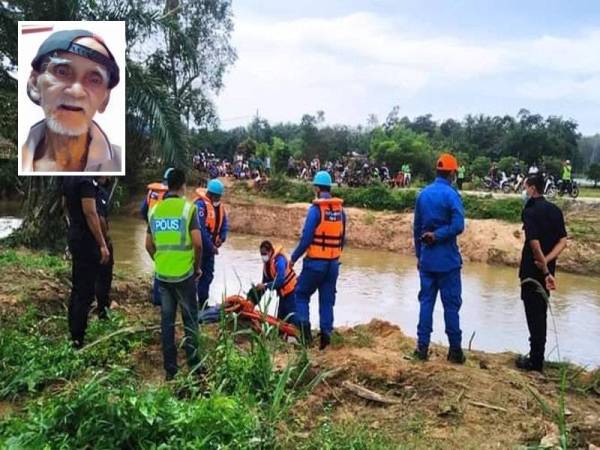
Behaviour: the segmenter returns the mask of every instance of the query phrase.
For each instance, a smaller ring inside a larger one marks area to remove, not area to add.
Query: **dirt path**
[[[297,239],[301,232],[308,204],[284,204],[257,197],[230,197],[226,199],[231,231],[270,237]],[[413,213],[401,213],[379,212],[355,208],[347,208],[348,223],[347,244],[353,247],[392,251],[405,255],[414,255],[412,230]],[[513,224],[493,219],[483,220],[467,219],[465,231],[459,238],[459,242],[463,259],[467,261],[515,266],[519,264],[523,242],[523,235],[520,224]],[[560,270],[577,273],[600,274],[600,242],[582,242],[571,239],[566,251],[562,254],[559,263]],[[581,207],[571,207],[569,214],[581,215]]]

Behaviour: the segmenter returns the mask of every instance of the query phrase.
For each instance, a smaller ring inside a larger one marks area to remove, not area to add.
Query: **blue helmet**
[[[208,182],[207,188],[207,192],[212,194],[221,196],[224,192],[224,186],[222,182],[217,179],[213,179]]]
[[[332,183],[332,180],[330,174],[326,171],[320,171],[315,174],[313,181],[313,185],[318,186],[322,186],[331,187]]]
[[[163,179],[166,181],[168,178],[169,173],[175,168],[172,167],[170,167],[166,169],[163,176]]]

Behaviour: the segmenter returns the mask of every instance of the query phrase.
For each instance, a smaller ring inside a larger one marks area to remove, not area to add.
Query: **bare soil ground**
[[[416,342],[397,327],[382,321],[374,320],[367,324],[337,330],[331,347],[324,351],[310,349],[310,356],[313,372],[326,372],[326,379],[312,393],[293,408],[295,435],[300,439],[307,436],[329,418],[340,423],[359,423],[388,436],[410,448],[513,448],[523,445],[539,445],[541,441],[555,447],[558,433],[552,414],[558,411],[559,393],[558,372],[556,368],[549,368],[544,375],[519,372],[513,365],[515,355],[508,353],[493,354],[473,351],[468,352],[468,362],[463,366],[452,365],[446,361],[447,348],[435,345],[429,362],[415,362],[409,357]],[[0,317],[9,314],[21,314],[30,304],[49,314],[64,314],[69,290],[68,278],[58,279],[50,272],[43,270],[30,271],[9,267],[0,273]],[[582,371],[574,375],[566,394],[567,422],[575,447],[589,449],[600,445],[600,389],[596,387],[583,392],[581,388],[599,374]],[[131,321],[159,322],[158,313],[149,303],[150,280],[118,277],[114,284],[114,307],[124,312]],[[163,383],[162,358],[158,334],[149,345],[135,354],[136,370],[149,384]],[[274,359],[281,365],[294,353],[291,345],[284,345]],[[0,417],[20,407],[16,404],[0,401]],[[535,395],[548,404],[550,411],[545,413]],[[216,331],[209,326],[209,333]]]
[[[291,239],[296,239],[300,236],[308,204],[285,204],[257,197],[228,197],[226,202],[231,230],[235,232]],[[407,213],[379,212],[356,208],[346,208],[348,218],[347,235],[348,245],[352,247],[392,251],[405,255],[414,255],[414,250],[412,230],[413,214]],[[483,220],[467,219],[464,233],[458,239],[464,261],[515,266],[519,264],[524,239],[520,224],[510,223],[492,219]],[[600,220],[600,208],[585,205],[568,209],[565,215],[570,236],[568,246],[559,259],[559,269],[567,272],[591,274],[600,274],[600,228],[597,224]]]

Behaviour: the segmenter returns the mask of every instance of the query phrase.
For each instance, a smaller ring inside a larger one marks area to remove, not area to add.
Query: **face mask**
[[[529,196],[527,190],[523,190],[521,195],[523,203],[526,204],[528,201],[530,197]]]
[[[264,263],[267,263],[268,262],[270,258],[269,255],[262,255],[261,253],[261,258]]]

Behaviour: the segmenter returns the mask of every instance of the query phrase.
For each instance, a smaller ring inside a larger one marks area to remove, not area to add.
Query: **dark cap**
[[[117,85],[119,81],[119,68],[114,57],[102,39],[96,35],[86,30],[62,30],[52,34],[43,42],[31,64],[34,70],[40,72],[41,64],[44,59],[44,57],[57,51],[62,51],[69,52],[96,62],[106,67],[109,73],[109,81],[108,88],[111,89]],[[101,53],[86,46],[74,43],[75,40],[84,37],[88,37],[92,38],[101,44],[105,48],[109,55],[108,57]]]

